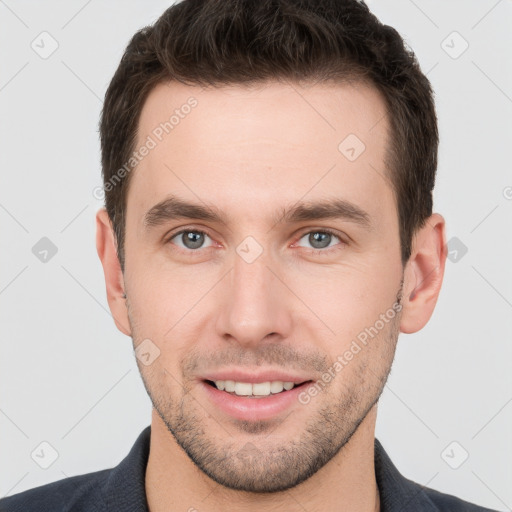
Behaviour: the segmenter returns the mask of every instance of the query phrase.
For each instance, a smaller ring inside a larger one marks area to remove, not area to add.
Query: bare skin
[[[133,339],[134,349],[148,338],[160,353],[148,366],[137,360],[143,381],[153,404],[150,450],[145,482],[150,512],[171,511],[274,511],[322,511],[372,512],[380,510],[374,467],[374,444],[377,403],[390,370],[399,333],[412,333],[421,329],[431,317],[442,284],[445,260],[445,222],[436,212],[414,237],[411,258],[402,268],[396,202],[384,165],[389,127],[383,100],[374,88],[360,84],[317,84],[309,87],[272,83],[250,89],[240,86],[205,89],[173,83],[158,85],[149,95],[140,118],[137,148],[142,146],[155,129],[192,96],[197,102],[169,133],[164,135],[132,172],[127,204],[124,275],[117,259],[114,236],[105,209],[97,212],[97,248],[105,273],[108,302],[118,328]],[[205,391],[205,374],[236,368],[255,374],[264,370],[290,371],[313,383],[321,381],[329,370],[334,376],[316,395],[307,394],[270,419],[238,420],[217,407]],[[170,195],[191,203],[211,205],[222,213],[225,221],[179,218],[148,226],[144,224],[145,213]],[[284,210],[303,202],[311,203],[341,198],[364,212],[367,223],[350,216],[278,222]],[[352,161],[337,146],[351,133],[364,143],[365,150]],[[373,325],[379,331],[351,356],[347,354],[360,334]],[[247,236],[256,241],[262,252],[249,264],[236,247],[257,251],[256,245],[247,246]],[[185,228],[196,245],[177,233]]]

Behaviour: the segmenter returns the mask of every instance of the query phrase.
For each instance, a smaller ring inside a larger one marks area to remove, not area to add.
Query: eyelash
[[[299,237],[296,243],[302,239],[306,235],[313,233],[319,233],[328,234],[338,239],[340,243],[334,246],[325,248],[326,249],[305,248],[307,252],[317,255],[325,255],[341,249],[339,246],[344,246],[348,244],[338,233],[328,228],[323,228],[321,229],[315,229],[303,232]],[[205,231],[200,229],[186,228],[174,233],[168,237],[165,243],[167,244],[171,242],[171,240],[184,233],[194,233],[209,236],[207,237],[213,238]],[[183,249],[179,247],[177,249],[188,254],[200,253],[201,249],[191,250],[193,249]]]

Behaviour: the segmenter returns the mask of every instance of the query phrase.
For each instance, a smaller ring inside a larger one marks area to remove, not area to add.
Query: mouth
[[[284,394],[297,388],[305,386],[313,381],[311,380],[295,383],[296,382],[271,381],[256,383],[239,382],[231,380],[218,380],[214,381],[206,379],[203,382],[217,390],[235,396],[243,398],[252,398],[261,399],[276,395]]]
[[[304,408],[300,398],[305,389],[314,382],[312,374],[301,374],[288,370],[272,368],[258,368],[250,370],[246,368],[226,368],[203,375],[198,379],[201,392],[214,413],[228,418],[249,421],[257,421],[270,420],[287,417],[293,409],[299,414],[311,413],[312,408]]]
[[[299,382],[283,381],[268,381],[256,383],[250,383],[227,380],[223,381],[207,379],[202,379],[200,388],[213,409],[222,414],[233,419],[254,422],[277,419],[289,411],[284,418],[290,414],[291,410],[302,411],[309,410],[301,405],[300,395],[313,380]]]

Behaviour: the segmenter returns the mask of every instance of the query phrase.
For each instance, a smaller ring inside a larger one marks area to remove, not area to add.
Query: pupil
[[[324,248],[328,246],[329,246],[330,240],[331,235],[328,233],[317,232],[315,233],[310,234],[309,239],[311,240],[309,240],[313,247],[318,248]],[[318,245],[318,241],[319,243],[321,245]]]
[[[187,248],[194,249],[198,248],[202,245],[204,236],[203,234],[196,232],[186,232],[188,233],[184,233],[182,237],[184,244]]]

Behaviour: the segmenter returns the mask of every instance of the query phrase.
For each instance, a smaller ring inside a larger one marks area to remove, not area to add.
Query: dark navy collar
[[[389,457],[381,444],[377,438],[374,438],[374,447],[375,473],[380,496],[380,512],[404,512],[408,511],[423,512],[439,512],[438,508],[430,499],[424,491],[422,486],[402,476]]]
[[[108,511],[140,512],[149,512],[145,489],[145,474],[149,456],[150,444],[151,424],[141,432],[127,456],[111,471],[102,489],[102,496]]]
[[[102,489],[102,494],[107,510],[112,511],[122,510],[126,512],[149,512],[145,490],[145,475],[149,454],[151,427],[150,425],[141,432],[127,456],[110,473]],[[380,495],[380,512],[402,512],[414,510],[416,512],[438,512],[438,509],[429,498],[420,485],[402,476],[392,462],[379,441],[375,438],[374,442],[376,479]]]

